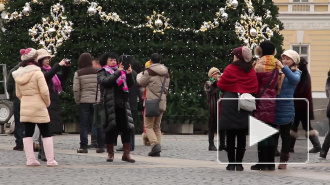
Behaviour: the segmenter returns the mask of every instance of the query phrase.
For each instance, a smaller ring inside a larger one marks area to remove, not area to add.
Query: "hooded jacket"
[[[15,78],[16,85],[15,85],[17,97],[21,100],[20,119],[21,122],[44,123],[50,122],[50,119],[47,108],[50,104],[50,100],[49,91],[44,75],[41,71],[40,67],[33,65],[27,65],[29,66],[19,68],[12,73],[14,80]]]
[[[155,63],[157,64],[153,64],[148,67],[142,72],[137,75],[137,83],[141,86],[146,88],[146,95],[145,100],[148,100],[157,99],[160,97],[162,84],[164,80],[165,75],[166,79],[164,91],[159,104],[160,110],[161,111],[165,111],[166,109],[166,97],[168,93],[169,84],[170,82],[170,77],[168,73],[168,69],[163,64]]]
[[[96,96],[97,84],[97,70],[92,67],[92,59],[90,54],[88,53],[84,53],[82,54],[81,54],[78,60],[78,64],[80,69],[75,72],[73,82],[73,90],[75,102],[78,104],[83,103],[92,103],[99,102],[100,93],[98,96],[97,100],[95,100]]]

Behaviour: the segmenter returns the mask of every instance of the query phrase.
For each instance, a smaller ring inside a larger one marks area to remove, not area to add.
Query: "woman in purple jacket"
[[[272,100],[258,100],[256,109],[254,113],[254,117],[259,120],[273,127],[274,127],[275,116],[276,106],[276,88],[278,79],[279,71],[275,66],[267,66],[262,69],[255,67],[256,72],[258,80],[259,86],[257,98],[275,98]],[[251,170],[271,170],[271,171],[275,170],[275,166],[274,162],[275,152],[276,147],[275,146],[274,138],[271,136],[258,143],[258,157],[259,163],[255,165],[251,166]],[[261,43],[259,49],[261,53],[261,56],[268,56],[268,59],[276,53],[275,46],[272,42],[267,40]],[[274,70],[264,70],[265,68],[270,69]],[[270,164],[263,164],[268,163]]]

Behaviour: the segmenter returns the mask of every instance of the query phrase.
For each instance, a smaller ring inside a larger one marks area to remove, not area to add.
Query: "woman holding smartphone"
[[[136,161],[130,157],[130,133],[133,127],[133,120],[129,104],[129,100],[128,96],[129,88],[135,83],[132,74],[132,69],[130,65],[127,70],[124,70],[124,65],[122,65],[122,59],[117,63],[117,55],[113,53],[104,53],[100,58],[100,63],[102,67],[98,72],[97,78],[100,85],[101,92],[101,96],[105,106],[107,121],[106,125],[103,126],[105,134],[105,141],[107,149],[108,155],[107,162],[113,162],[114,158],[114,146],[117,142],[118,133],[121,133],[121,137],[123,145],[123,152],[122,161],[125,161],[133,163]],[[121,59],[122,57],[118,57]]]

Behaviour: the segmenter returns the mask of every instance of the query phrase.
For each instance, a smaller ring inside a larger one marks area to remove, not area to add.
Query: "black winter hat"
[[[275,46],[271,41],[267,40],[262,42],[261,41],[260,46],[262,50],[262,54],[263,56],[266,55],[274,55],[275,51]]]

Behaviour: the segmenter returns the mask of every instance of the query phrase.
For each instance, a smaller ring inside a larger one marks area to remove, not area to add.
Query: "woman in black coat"
[[[214,133],[217,132],[217,116],[218,118],[217,110],[218,112],[217,106],[221,93],[217,87],[217,80],[218,76],[221,76],[220,70],[214,67],[213,67],[209,70],[208,74],[209,80],[205,82],[204,87],[205,92],[206,92],[208,103],[208,109],[209,113],[208,120],[209,124],[208,125],[208,133],[209,147],[209,151],[217,151],[217,149],[214,144]],[[226,150],[225,137],[225,132],[223,129],[219,134],[219,143],[220,143],[219,147],[219,151]]]
[[[61,106],[60,102],[59,93],[64,89],[64,85],[67,78],[69,74],[70,68],[69,69],[70,64],[66,63],[66,59],[64,59],[60,62],[55,64],[51,68],[50,63],[51,55],[44,49],[37,50],[38,54],[38,62],[39,66],[45,77],[49,90],[51,104],[48,108],[50,118],[50,122],[49,127],[51,134],[61,134],[63,131],[63,126],[61,112]],[[43,149],[43,144],[41,138],[39,138],[40,149],[39,150],[38,158],[46,162],[46,158]],[[62,72],[59,71],[62,69]]]
[[[291,126],[291,130],[290,135],[291,133],[290,144],[290,152],[294,152],[294,147],[296,140],[298,136],[298,127],[301,121],[304,130],[306,131],[306,136],[308,136],[314,147],[308,153],[317,153],[321,151],[321,146],[320,142],[318,138],[318,132],[312,128],[310,121],[314,119],[313,107],[313,103],[311,87],[311,79],[307,67],[308,62],[302,57],[300,57],[300,62],[298,68],[302,72],[300,81],[295,89],[294,98],[304,98],[308,99],[309,106],[307,110],[307,102],[303,100],[294,100],[295,110],[295,116],[293,125]],[[309,129],[309,133],[307,133],[308,131]],[[306,111],[309,110],[309,112]]]
[[[119,64],[118,66],[117,62],[117,58],[116,54],[112,53],[106,53],[100,57],[100,62],[102,69],[98,70],[98,82],[101,88],[101,95],[105,105],[107,121],[106,125],[104,125],[105,139],[107,147],[108,157],[107,161],[112,162],[114,158],[114,146],[117,141],[118,133],[121,133],[121,137],[123,145],[123,153],[122,160],[125,161],[134,163],[136,161],[130,157],[130,133],[132,129],[133,125],[133,120],[130,108],[129,101],[128,89],[135,84],[132,74],[132,70],[131,66],[126,70],[124,70],[124,66],[122,65],[122,61],[123,57],[120,57]]]

